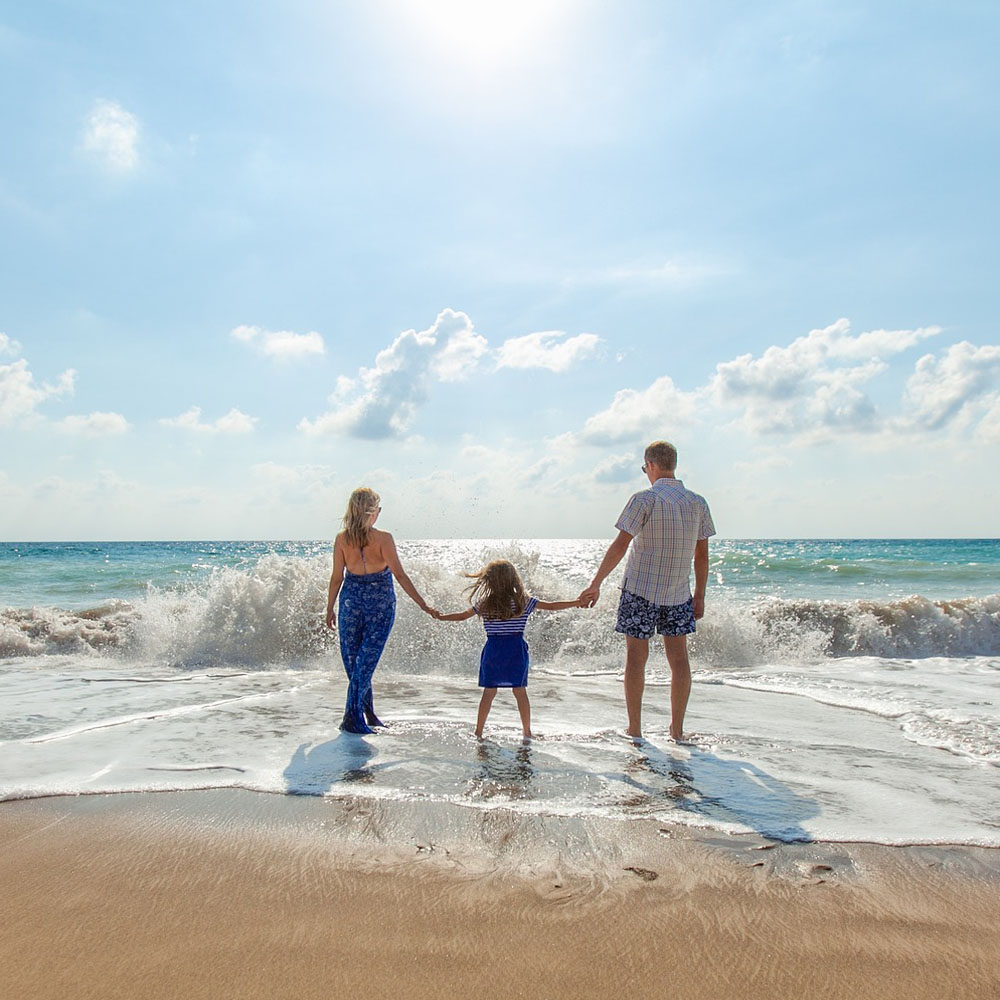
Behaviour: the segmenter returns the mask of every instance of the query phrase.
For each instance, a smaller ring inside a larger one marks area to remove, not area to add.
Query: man
[[[621,560],[633,542],[622,583],[616,630],[626,635],[626,661],[624,687],[628,721],[627,735],[641,737],[641,714],[649,640],[655,632],[662,635],[671,674],[671,737],[680,741],[691,682],[686,635],[695,632],[695,621],[703,616],[708,570],[708,538],[716,532],[708,506],[702,497],[686,489],[675,476],[677,454],[673,444],[659,440],[645,448],[643,468],[651,487],[631,496],[616,524],[619,534],[610,545],[590,585],[579,596],[584,606],[592,607],[599,597],[601,584]],[[692,561],[695,573],[695,588],[692,596],[690,583]]]

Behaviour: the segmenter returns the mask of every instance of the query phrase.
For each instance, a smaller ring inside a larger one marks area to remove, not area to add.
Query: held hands
[[[600,595],[600,586],[592,584],[581,592],[578,598],[578,606],[584,608],[590,608],[595,605]]]

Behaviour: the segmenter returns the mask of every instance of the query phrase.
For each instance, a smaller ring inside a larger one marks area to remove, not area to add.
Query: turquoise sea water
[[[726,540],[712,541],[712,583],[731,596],[881,600],[917,594],[937,600],[985,596],[1000,591],[1000,539],[878,539]],[[329,553],[329,541],[222,541],[218,542],[134,542],[0,543],[0,605],[22,607],[37,604],[76,608],[113,599],[133,599],[142,595],[149,585],[164,587],[194,585],[219,568],[252,568],[265,554],[309,559]],[[572,559],[586,540],[529,540],[520,544],[526,549],[542,547],[548,553],[561,552],[564,563]],[[455,561],[500,541],[455,540]],[[414,554],[423,550],[447,553],[448,541],[409,542]],[[582,561],[582,551],[578,577],[584,578],[591,567]],[[594,539],[586,554],[603,543]]]
[[[388,732],[364,739],[337,732],[346,684],[334,635],[323,627],[330,542],[17,543],[0,545],[0,798],[122,790],[238,786],[265,792],[445,801],[473,808],[656,819],[737,833],[749,830],[780,838],[1000,844],[1000,540],[811,540],[713,540],[707,611],[691,644],[695,683],[688,717],[692,741],[678,746],[667,737],[668,671],[655,649],[648,666],[646,742],[638,747],[621,738],[623,646],[613,627],[620,570],[607,581],[596,609],[533,614],[527,634],[532,660],[529,684],[538,739],[523,748],[514,707],[498,698],[485,744],[471,736],[481,625],[432,621],[400,593],[397,621],[374,682],[381,715],[393,723]],[[589,539],[400,541],[400,554],[413,581],[432,604],[448,611],[463,607],[464,573],[499,555],[515,562],[533,594],[553,600],[574,597],[588,581],[608,541]]]

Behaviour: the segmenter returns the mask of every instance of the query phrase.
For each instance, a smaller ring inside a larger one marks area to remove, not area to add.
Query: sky
[[[679,448],[678,477],[708,500],[720,537],[996,536],[1000,457],[1000,337],[998,331],[1000,4],[984,2],[565,0],[198,0],[0,0],[0,539],[9,540],[331,538],[353,487],[368,484],[383,496],[382,526],[400,537],[608,537],[628,496],[648,485],[640,469],[645,444],[667,438]]]

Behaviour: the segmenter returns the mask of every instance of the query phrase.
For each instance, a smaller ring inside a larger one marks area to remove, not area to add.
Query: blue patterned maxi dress
[[[353,733],[372,733],[371,725],[382,725],[373,708],[372,677],[394,622],[396,602],[391,570],[387,567],[381,572],[365,574],[345,573],[339,601],[339,634],[341,655],[349,682],[344,717],[340,728]]]

